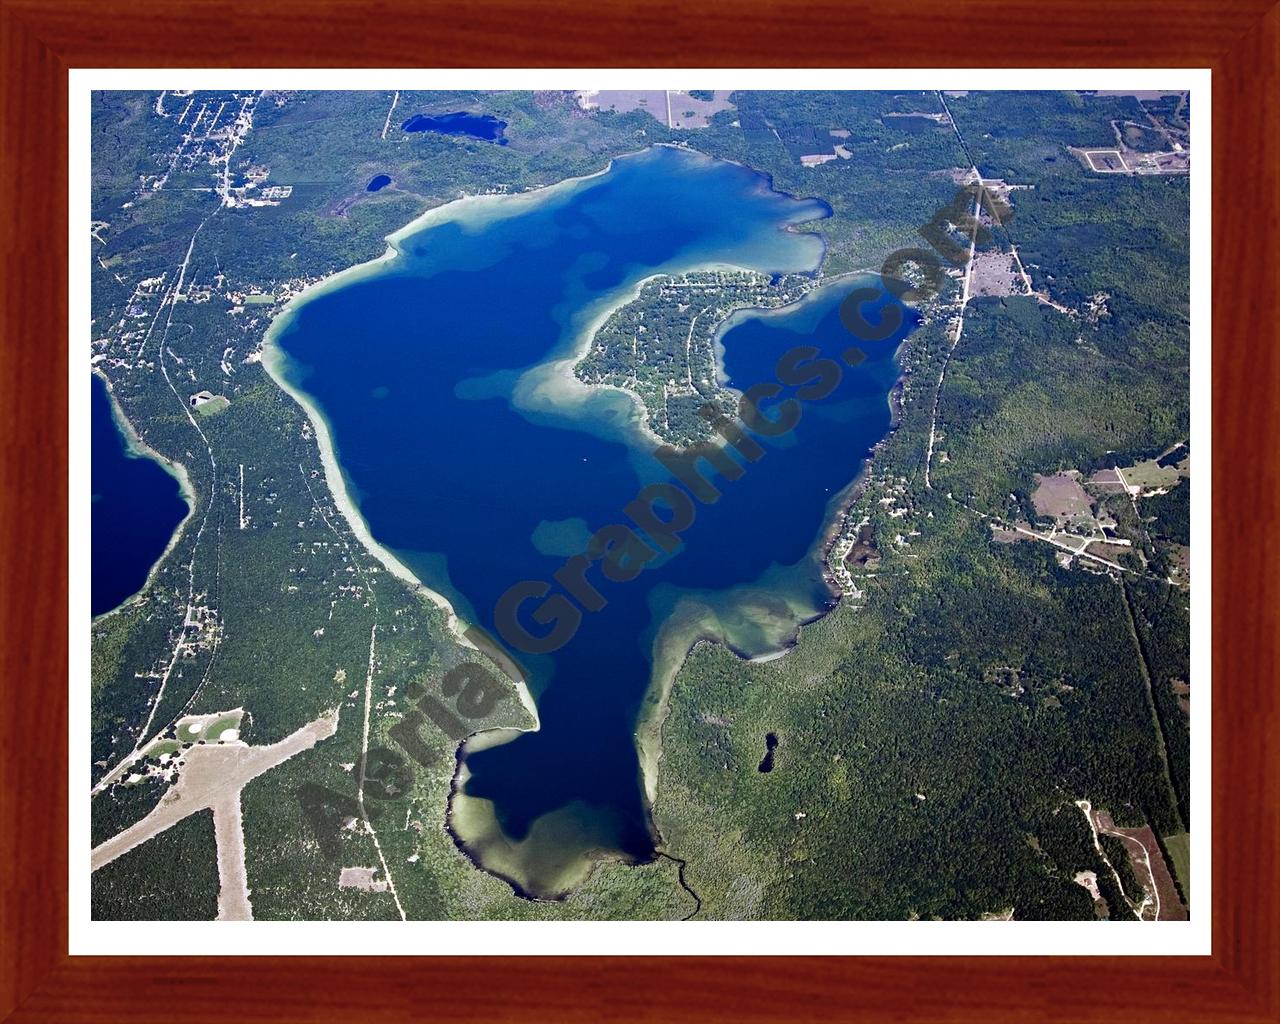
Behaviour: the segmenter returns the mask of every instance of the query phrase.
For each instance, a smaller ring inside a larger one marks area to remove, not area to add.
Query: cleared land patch
[[[1138,493],[1172,487],[1182,479],[1190,476],[1190,454],[1175,462],[1171,462],[1164,455],[1159,459],[1146,460],[1120,470],[1131,492]]]
[[[972,297],[1001,297],[1015,294],[1020,291],[1012,253],[998,251],[976,252],[972,262],[970,289]]]
[[[1179,833],[1164,837],[1164,844],[1171,860],[1175,876],[1187,898],[1188,905],[1190,900],[1190,833]]]
[[[670,128],[693,130],[707,127],[712,116],[721,110],[734,109],[734,105],[729,101],[731,90],[703,91],[655,90],[580,90],[574,94],[582,110],[602,110],[622,113],[638,110],[645,111]]]
[[[1148,824],[1138,828],[1121,828],[1115,824],[1109,812],[1095,809],[1091,815],[1098,832],[1120,838],[1129,854],[1131,867],[1148,895],[1140,910],[1141,919],[1161,921],[1188,920],[1189,914],[1178,893],[1172,875],[1160,849],[1156,836]]]
[[[178,750],[180,745],[200,743],[226,743],[238,741],[244,709],[238,708],[231,711],[206,715],[188,716],[178,720],[174,727],[174,738],[165,738],[154,744],[147,750],[148,756]]]
[[[376,878],[378,867],[345,867],[340,870],[339,883],[339,888],[353,888],[365,891],[384,892],[389,888],[387,882]]]
[[[338,717],[336,710],[308,724],[273,745],[258,747],[237,743],[192,746],[184,756],[184,766],[176,782],[145,817],[93,849],[91,856],[91,870],[96,871],[201,810],[213,810],[218,853],[219,895],[219,919],[251,919],[244,863],[244,844],[240,810],[240,792],[248,782],[336,732]]]
[[[1037,487],[1030,496],[1038,514],[1054,518],[1061,526],[1083,519],[1093,523],[1093,503],[1081,485],[1078,472],[1069,471],[1048,476],[1036,475]]]

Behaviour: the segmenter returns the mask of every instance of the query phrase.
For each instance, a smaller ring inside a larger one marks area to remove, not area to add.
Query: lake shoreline
[[[474,733],[459,743],[455,751],[455,765],[446,802],[444,829],[461,855],[478,871],[497,879],[511,888],[513,894],[519,899],[533,903],[564,904],[591,879],[598,867],[610,863],[619,863],[629,867],[638,867],[653,863],[657,860],[659,853],[646,860],[631,859],[619,851],[601,851],[590,857],[580,879],[573,884],[549,895],[536,893],[525,889],[520,880],[493,865],[486,865],[472,849],[473,841],[463,834],[464,828],[460,823],[461,813],[456,803],[457,799],[467,797],[462,791],[469,777],[466,758],[470,753],[514,740],[522,730],[501,728]],[[508,737],[494,736],[507,731],[514,734]]]
[[[588,357],[598,333],[613,315],[638,299],[646,285],[660,278],[671,278],[688,274],[724,272],[769,275],[770,271],[721,261],[704,261],[647,275],[613,296],[577,331],[567,353],[531,368],[522,374],[517,384],[517,396],[525,408],[538,409],[540,403],[572,402],[581,403],[594,393],[609,392],[625,395],[632,402],[632,421],[629,425],[639,439],[654,448],[670,444],[654,431],[650,424],[651,411],[637,391],[618,385],[605,383],[588,383],[576,375],[577,366]],[[774,188],[772,176],[738,161],[709,157],[697,150],[678,144],[661,142],[611,159],[602,171],[572,181],[578,181],[606,173],[612,168],[614,161],[662,147],[696,155],[710,161],[718,159],[743,168],[765,180],[768,190],[797,201],[823,203],[824,213],[787,222],[779,232],[816,236],[821,246],[814,270],[812,287],[785,307],[742,307],[734,310],[722,325],[745,311],[756,309],[762,313],[791,308],[825,285],[864,271],[853,271],[824,280],[819,277],[827,255],[826,240],[817,232],[796,230],[799,226],[819,222],[832,216],[832,207],[816,197],[802,198]],[[715,351],[718,376],[722,368],[718,345]]]
[[[167,545],[151,566],[141,587],[114,607],[91,617],[91,627],[137,602],[139,598],[151,588],[160,569],[180,542],[196,512],[198,500],[185,465],[175,460],[168,459],[145,442],[128,417],[114,392],[113,384],[107,374],[94,366],[90,372],[103,382],[112,410],[113,421],[126,443],[127,450],[135,455],[154,461],[178,482],[180,494],[188,507],[187,513],[175,527]]]
[[[429,209],[386,237],[387,248],[381,256],[338,272],[307,286],[280,309],[264,335],[261,352],[262,367],[283,391],[296,400],[313,427],[323,470],[336,506],[361,544],[391,573],[445,613],[448,628],[462,646],[474,648],[450,599],[430,588],[392,551],[376,541],[352,494],[337,456],[332,427],[310,394],[290,380],[288,355],[277,341],[307,301],[382,272],[399,257],[410,255],[405,240],[440,223],[482,224],[513,217],[609,172],[617,159],[655,148],[651,146],[613,158],[599,171],[520,193],[467,196]],[[565,403],[584,402],[598,389],[626,393],[633,415],[622,427],[630,442],[658,446],[666,443],[649,427],[649,410],[637,392],[617,385],[591,385],[576,377],[576,367],[589,352],[601,328],[616,311],[634,300],[649,280],[678,273],[725,270],[764,273],[770,272],[723,261],[692,261],[686,266],[650,274],[608,297],[552,356],[521,375],[512,397],[515,408],[536,409],[544,402],[562,412]],[[784,656],[796,645],[802,627],[827,615],[842,596],[823,572],[829,597],[815,613],[792,604],[796,616],[779,647],[752,655],[734,648],[729,639],[699,632],[674,659],[674,649],[654,654],[652,675],[644,693],[634,732],[645,815],[656,856],[665,847],[655,817],[662,730],[676,676],[699,642],[720,642],[740,658],[770,660]],[[519,897],[547,899],[523,890],[516,880],[482,863],[482,857],[471,850],[458,821],[455,800],[465,780],[465,760],[479,735],[491,735],[496,746],[541,727],[536,705],[525,683],[517,683],[520,700],[535,724],[530,728],[495,727],[470,736],[455,747],[455,766],[443,823],[457,847],[472,863],[510,885]],[[815,235],[821,247],[809,288],[783,307],[740,307],[723,322],[728,324],[743,316],[787,313],[841,281],[867,272],[851,270],[825,279],[820,275],[827,248],[820,232],[796,232],[796,225],[813,223],[831,215],[828,205],[817,199],[826,213],[798,218],[779,227],[778,231]],[[827,523],[807,553],[822,568],[833,536],[842,526],[847,508],[861,493],[850,493],[865,479],[870,460],[865,460],[857,476],[843,491],[849,496],[823,520]],[[634,865],[653,862],[599,850],[582,858],[589,863],[583,878],[561,896],[586,883],[598,863],[618,861]],[[716,348],[717,372],[723,372],[722,352]],[[768,176],[746,167],[767,182]]]
[[[451,602],[446,596],[426,586],[396,555],[375,540],[350,494],[336,456],[330,425],[314,402],[311,395],[288,380],[288,357],[276,340],[307,303],[326,294],[371,277],[404,255],[402,241],[438,223],[475,221],[466,214],[490,206],[495,214],[512,206],[523,207],[540,204],[591,179],[607,174],[616,158],[611,158],[604,169],[519,193],[498,193],[469,195],[432,207],[386,236],[387,248],[381,255],[331,274],[306,286],[277,311],[262,338],[260,363],[271,379],[301,407],[313,426],[328,484],[338,510],[348,522],[357,539],[386,569],[445,612],[451,632],[464,647],[476,648],[463,634],[463,628]]]
[[[386,236],[387,248],[381,255],[331,274],[302,288],[275,314],[263,337],[259,362],[270,378],[303,409],[314,429],[326,481],[336,506],[362,545],[391,573],[444,613],[449,630],[463,647],[477,649],[465,635],[465,628],[449,598],[429,587],[389,549],[376,541],[349,490],[333,445],[331,426],[309,394],[288,379],[288,357],[275,340],[308,301],[373,276],[406,254],[402,242],[428,228],[445,222],[488,223],[497,216],[514,216],[609,173],[616,161],[662,147],[693,154],[709,162],[716,159],[684,146],[660,142],[611,157],[601,169],[521,192],[468,195],[430,208]],[[572,354],[542,365],[543,373],[529,381],[535,389],[548,384],[582,391],[579,401],[598,390],[612,390],[631,397],[635,414],[631,426],[640,438],[656,447],[666,443],[649,428],[647,409],[638,394],[613,385],[588,385],[576,376],[575,368],[588,352],[596,334],[611,315],[637,297],[645,282],[661,275],[655,273],[638,282],[629,296],[607,304],[577,336]],[[536,704],[525,682],[518,683],[520,701],[535,723],[529,731],[537,731],[540,724]],[[715,261],[692,265],[682,273],[704,270],[749,270],[753,269]],[[780,231],[795,232],[795,227],[831,216],[830,206],[817,198],[827,212],[788,223]],[[772,177],[736,161],[727,161],[761,176],[770,190],[796,198],[773,188]],[[822,248],[818,262],[819,269],[826,258],[826,241],[818,235]],[[562,390],[556,397],[568,397]]]
[[[694,637],[678,659],[664,671],[656,671],[642,702],[635,733],[636,743],[651,829],[657,851],[665,852],[665,844],[657,819],[658,786],[663,752],[662,732],[670,713],[675,681],[695,649],[702,644],[720,645],[745,663],[762,664],[785,658],[799,643],[803,628],[828,616],[842,603],[845,594],[829,565],[832,550],[845,528],[851,511],[866,491],[877,454],[896,432],[901,422],[903,411],[902,392],[906,377],[903,359],[909,336],[898,345],[893,357],[898,367],[898,374],[887,396],[890,412],[890,423],[885,433],[863,460],[857,474],[834,500],[834,506],[808,556],[815,558],[830,596],[820,611],[797,622],[788,637],[777,648],[754,655],[738,649],[727,639],[708,631]],[[846,277],[874,272],[853,271],[838,275],[815,286],[789,306],[805,301],[824,287]],[[735,310],[717,333],[717,338],[729,329],[731,320],[750,310]],[[717,344],[717,366],[722,371],[723,348]],[[763,310],[766,315],[780,310]]]
[[[646,285],[661,278],[672,278],[686,274],[725,272],[762,274],[758,269],[721,262],[712,261],[692,265],[677,272],[665,271],[645,276],[604,307],[576,334],[573,351],[565,357],[542,364],[527,372],[533,393],[543,399],[574,399],[574,392],[582,391],[587,393],[576,397],[583,401],[590,393],[611,392],[627,396],[633,407],[632,427],[643,441],[655,449],[673,443],[657,435],[650,423],[652,411],[638,392],[621,385],[606,383],[590,383],[577,376],[577,368],[589,355],[598,333],[613,315],[638,299]],[[723,323],[744,312],[758,311],[762,313],[789,310],[822,285],[816,284],[797,299],[783,307],[737,307]],[[722,371],[722,353],[717,347],[715,354],[717,373]]]
[[[384,568],[408,587],[412,593],[438,608],[445,616],[447,629],[461,648],[479,652],[479,648],[466,636],[466,627],[447,597],[427,586],[389,549],[374,539],[368,524],[351,495],[337,457],[330,425],[309,394],[290,383],[283,368],[287,357],[273,346],[269,349],[264,347],[263,368],[277,385],[298,403],[312,425],[319,452],[323,474],[336,508],[345,520],[357,540]],[[540,726],[536,705],[526,683],[521,680],[514,683],[519,701],[534,723],[528,728],[512,727],[522,732],[539,730]]]

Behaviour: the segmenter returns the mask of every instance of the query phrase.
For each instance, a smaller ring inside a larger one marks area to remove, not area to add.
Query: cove
[[[821,238],[794,227],[830,214],[825,204],[781,194],[752,169],[669,147],[655,147],[614,161],[605,172],[528,195],[463,202],[393,237],[396,257],[370,266],[296,304],[274,334],[273,369],[325,419],[342,473],[372,536],[469,620],[495,635],[494,604],[513,583],[548,579],[589,532],[614,521],[645,484],[670,479],[638,424],[635,403],[622,392],[586,389],[570,371],[601,318],[655,274],[731,265],[771,274],[816,273],[822,258]],[[526,895],[554,898],[573,888],[602,856],[638,863],[654,858],[656,837],[648,814],[654,745],[636,742],[650,731],[657,681],[670,676],[694,640],[713,637],[747,656],[767,655],[787,645],[798,623],[822,613],[833,598],[822,576],[822,534],[870,450],[891,426],[887,397],[897,378],[896,347],[917,320],[908,310],[900,335],[860,346],[868,356],[822,402],[808,403],[799,424],[732,482],[718,481],[722,500],[701,506],[679,549],[625,584],[594,578],[606,601],[562,648],[546,655],[516,655],[537,698],[541,729],[526,734],[483,734],[464,745],[449,816],[451,829],[470,857]],[[739,390],[774,379],[778,356],[800,344],[837,359],[852,341],[839,316],[841,300],[866,277],[822,283],[786,310],[738,313],[720,334],[725,382]]]
[[[91,547],[91,612],[94,617],[114,609],[142,588],[154,564],[160,559],[189,509],[178,480],[153,458],[137,454],[119,423],[105,382],[93,373],[91,403],[91,468],[92,486]]]

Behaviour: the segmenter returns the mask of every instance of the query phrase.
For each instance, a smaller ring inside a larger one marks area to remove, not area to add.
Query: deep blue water
[[[490,115],[478,115],[465,112],[457,112],[443,115],[415,114],[402,123],[402,130],[406,132],[430,132],[453,135],[466,135],[480,140],[497,142],[502,145],[506,145],[508,141],[503,134],[508,123]]]
[[[91,613],[96,616],[114,608],[141,589],[154,563],[159,559],[188,510],[177,480],[154,460],[130,453],[126,439],[116,423],[107,387],[95,373],[92,383],[91,412],[92,445],[91,450],[92,497],[91,560]]]
[[[772,192],[766,178],[737,165],[663,147],[615,161],[613,169],[501,220],[433,225],[406,240],[404,256],[378,273],[304,303],[278,337],[291,381],[310,393],[330,423],[341,464],[375,538],[395,551],[430,586],[450,596],[461,615],[495,633],[495,601],[519,580],[549,580],[564,560],[545,536],[581,536],[564,521],[584,520],[591,530],[627,519],[621,511],[646,482],[670,478],[626,420],[627,400],[616,392],[595,392],[588,402],[538,401],[539,364],[568,352],[597,304],[615,300],[645,276],[718,260],[771,273],[813,271],[822,257],[816,236],[780,230],[788,224],[827,215],[825,204]],[[633,737],[638,709],[651,680],[654,637],[679,600],[691,594],[728,609],[724,621],[732,622],[731,596],[765,578],[768,594],[819,609],[828,597],[813,550],[833,501],[889,426],[887,395],[898,373],[893,354],[900,337],[861,346],[869,356],[828,398],[806,404],[799,425],[733,482],[720,482],[721,501],[700,506],[679,551],[624,584],[605,581],[597,564],[589,574],[608,606],[585,617],[574,638],[552,655],[516,656],[532,678],[543,728],[499,747],[466,755],[466,795],[489,799],[507,842],[521,842],[541,818],[543,828],[507,871],[528,891],[547,892],[566,863],[595,847],[646,860],[653,848]],[[774,381],[777,357],[800,343],[837,358],[852,342],[838,315],[840,301],[859,280],[825,286],[787,313],[746,318],[723,334],[726,372],[738,388]],[[734,645],[757,654],[762,642],[746,619],[735,628]],[[533,632],[547,632],[530,618],[531,601],[521,621]],[[546,814],[572,808],[572,826]]]
[[[367,185],[367,191],[372,192],[378,191],[390,184],[392,180],[390,176],[384,173],[380,173],[372,178]]]

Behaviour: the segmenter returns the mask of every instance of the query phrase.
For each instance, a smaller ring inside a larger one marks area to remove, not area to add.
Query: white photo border
[[[70,955],[877,955],[1199,955],[1211,953],[1212,871],[1211,740],[1211,235],[1211,74],[1207,68],[1133,69],[251,69],[75,69],[69,71],[69,512],[69,677],[68,938]],[[673,83],[688,88],[1018,91],[1073,89],[1190,91],[1196,104],[1191,126],[1192,152],[1197,156],[1190,180],[1191,434],[1198,483],[1192,493],[1191,522],[1196,586],[1191,599],[1191,662],[1197,696],[1191,731],[1191,802],[1197,816],[1190,847],[1195,904],[1190,921],[1117,923],[1100,929],[1091,922],[828,922],[824,921],[676,922],[499,922],[449,921],[371,922],[109,922],[90,919],[90,796],[85,774],[85,742],[90,733],[90,536],[90,420],[84,351],[91,317],[91,197],[90,110],[93,91],[185,89],[369,90],[667,88]]]

